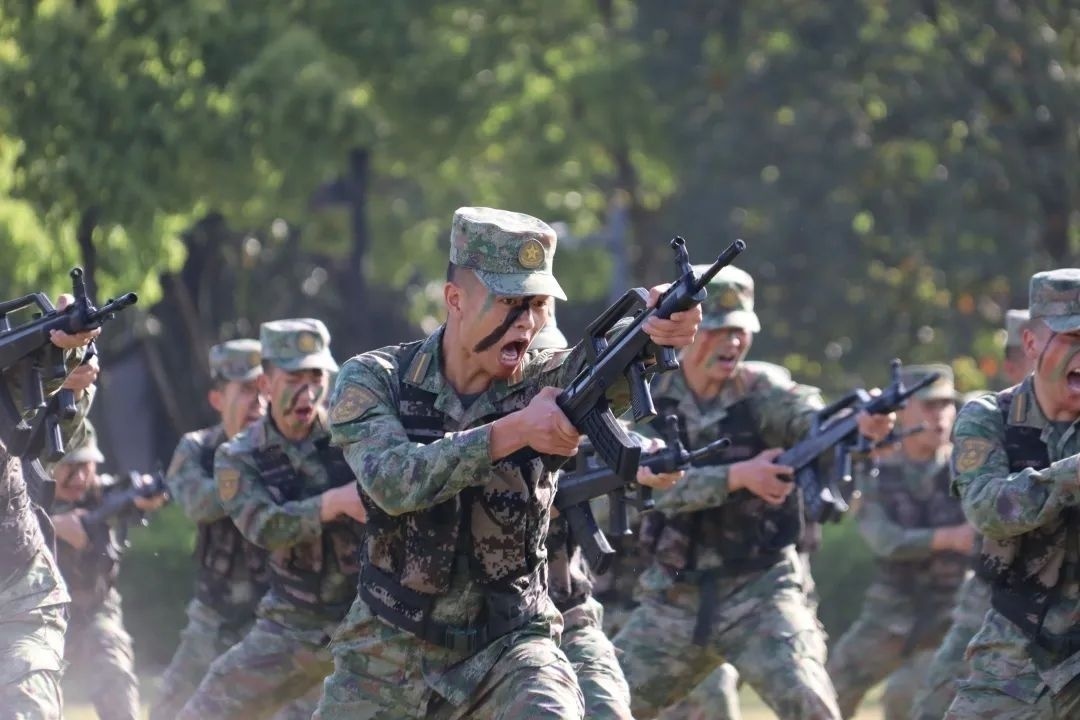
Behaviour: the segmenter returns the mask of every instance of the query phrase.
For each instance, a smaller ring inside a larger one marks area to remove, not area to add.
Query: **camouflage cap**
[[[61,464],[74,464],[86,462],[103,463],[105,459],[97,443],[96,431],[90,421],[85,421],[84,431],[81,444],[69,447],[67,453],[57,462]]]
[[[702,305],[703,318],[700,329],[709,330],[733,327],[756,333],[761,329],[758,317],[754,311],[754,281],[748,273],[736,267],[730,265],[721,269],[706,286],[708,296]],[[695,273],[700,274],[708,269],[707,265],[694,266]]]
[[[317,319],[304,318],[279,320],[263,323],[260,327],[260,340],[262,348],[262,358],[287,371],[310,369],[320,369],[330,372],[335,372],[339,369],[329,350],[330,335],[324,323]]]
[[[1005,318],[1006,340],[1006,347],[1020,347],[1022,344],[1022,331],[1030,320],[1030,312],[1026,309],[1011,309],[1006,312]]]
[[[525,214],[483,207],[462,207],[455,212],[451,234],[450,262],[458,266],[472,269],[484,285],[496,295],[511,296],[546,295],[565,300],[566,295],[552,273],[552,267],[557,241],[555,231],[541,220]]]
[[[953,371],[950,366],[943,364],[927,364],[925,365],[907,365],[901,368],[901,380],[906,387],[910,387],[933,373],[939,373],[939,378],[931,384],[916,393],[914,397],[923,400],[936,400],[941,399],[956,400],[960,397],[955,388]]]
[[[536,336],[530,345],[530,349],[542,350],[551,349],[563,349],[569,346],[567,339],[557,326],[553,300],[549,308],[548,319],[541,331]]]
[[[258,340],[250,339],[236,339],[215,345],[210,348],[208,359],[211,375],[214,380],[247,382],[254,379],[261,374],[261,345]]]
[[[1029,310],[1031,319],[1041,318],[1052,331],[1060,333],[1080,330],[1080,268],[1064,268],[1055,270],[1040,272],[1031,277],[1029,291]]]

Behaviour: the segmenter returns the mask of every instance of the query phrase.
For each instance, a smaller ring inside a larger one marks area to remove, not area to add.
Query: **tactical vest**
[[[540,546],[547,530],[548,510],[555,491],[536,453],[527,447],[494,464],[490,480],[483,487],[471,487],[432,508],[396,516],[387,515],[364,491],[360,495],[367,511],[367,535],[360,593],[372,612],[385,621],[424,640],[471,655],[496,638],[524,625],[536,616],[546,591],[546,557]],[[401,346],[398,357],[397,395],[398,417],[410,441],[426,445],[443,438],[451,422],[435,407],[436,395],[404,381],[404,376],[424,341]],[[470,578],[485,590],[485,607],[474,625],[452,626],[431,619],[436,599],[448,592],[457,563],[467,563]],[[473,427],[492,422],[501,414],[479,419]],[[519,486],[518,472],[525,482]]]
[[[81,550],[77,549],[60,539],[57,544],[57,562],[70,594],[73,620],[85,619],[100,608],[116,583],[123,547],[115,532],[110,527],[108,543],[102,548],[96,548],[91,544]],[[77,508],[92,511],[101,505],[105,490],[99,487],[91,489],[85,498],[76,504]]]
[[[196,597],[203,603],[217,612],[228,622],[245,623],[253,617],[254,610],[269,584],[268,551],[246,540],[229,516],[198,525],[195,555],[197,564]],[[214,453],[223,441],[201,445],[199,462],[204,472],[210,477],[214,477]],[[251,597],[239,602],[232,600],[230,591],[238,575],[253,586]]]
[[[45,542],[38,524],[23,475],[20,460],[9,455],[0,442],[0,580],[6,578],[16,569],[26,568]]]
[[[323,524],[320,538],[271,552],[269,560],[270,586],[276,593],[288,599],[298,607],[330,616],[344,616],[354,599],[359,575],[359,550],[362,540],[362,527],[351,518]],[[327,488],[315,488],[306,483],[280,448],[273,446],[254,450],[253,455],[262,482],[275,502],[279,504],[307,499],[324,492]],[[329,438],[324,437],[315,442],[319,459],[327,471],[331,487],[339,487],[357,481],[340,449],[329,445]],[[334,569],[346,576],[346,581],[337,593],[329,592],[324,581]]]
[[[1054,521],[1020,536],[1001,540],[983,537],[980,555],[980,574],[992,583],[992,606],[1020,629],[1041,651],[1032,654],[1041,665],[1040,652],[1050,653],[1049,664],[1054,664],[1080,650],[1080,634],[1074,632],[1061,636],[1051,636],[1043,631],[1043,623],[1049,608],[1059,600],[1062,586],[1078,579],[1080,548],[1078,518],[1075,509],[1069,507]],[[1011,475],[1027,468],[1044,469],[1050,466],[1048,449],[1041,439],[1041,430],[1034,428],[1010,425],[1008,421],[1016,388],[1011,388],[997,394],[997,402],[1005,427],[1004,443]]]
[[[904,468],[895,462],[880,466],[877,480],[879,497],[886,516],[895,524],[905,529],[922,528],[939,528],[959,525],[966,522],[960,503],[950,492],[951,477],[948,465],[944,465],[934,474],[932,490],[926,498],[915,497],[904,481]],[[963,581],[970,560],[968,556],[953,552],[935,552],[928,559],[912,560],[879,560],[878,564],[882,579],[898,592],[922,597],[928,593],[949,602]]]
[[[669,517],[657,512],[646,513],[642,521],[641,540],[646,550],[676,578],[694,582],[695,571],[716,569],[697,567],[698,550],[702,547],[712,548],[722,557],[724,574],[736,574],[765,569],[781,561],[784,549],[799,540],[803,532],[803,511],[800,492],[792,491],[781,506],[772,506],[746,489],[732,492],[723,506],[687,513],[679,513]],[[712,464],[731,464],[752,458],[767,448],[758,433],[749,402],[744,399],[733,404],[717,429],[717,435],[730,438],[731,444]],[[675,412],[675,401],[657,402],[661,415]],[[684,427],[683,442],[688,441]]]

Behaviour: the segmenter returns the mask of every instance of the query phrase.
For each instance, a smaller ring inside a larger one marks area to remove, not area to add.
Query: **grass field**
[[[770,711],[750,689],[744,689],[741,699],[741,706],[744,720],[773,720],[777,717]],[[882,720],[882,714],[878,699],[880,694],[880,688],[873,690],[853,720]],[[96,716],[91,706],[81,704],[73,704],[65,710],[65,720],[96,720]],[[146,718],[145,707],[143,717]],[[143,683],[149,686],[151,683]]]

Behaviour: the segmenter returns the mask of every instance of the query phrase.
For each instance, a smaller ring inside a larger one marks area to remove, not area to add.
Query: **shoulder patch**
[[[985,438],[973,437],[962,438],[954,450],[955,468],[958,473],[965,473],[980,467],[985,462],[993,448],[993,443]]]
[[[218,486],[218,492],[221,500],[227,502],[233,499],[239,491],[239,481],[240,473],[238,469],[226,467],[216,471]]]
[[[379,400],[372,391],[362,386],[349,384],[343,387],[339,396],[333,404],[329,415],[330,423],[335,424],[342,424],[353,421],[378,404]]]

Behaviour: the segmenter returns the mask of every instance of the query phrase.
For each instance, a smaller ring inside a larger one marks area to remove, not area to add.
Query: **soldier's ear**
[[[224,395],[221,390],[215,388],[208,391],[207,398],[209,404],[216,412],[221,413],[224,407]]]
[[[448,312],[455,313],[461,313],[463,294],[462,288],[452,282],[447,282],[444,286],[444,299]]]

